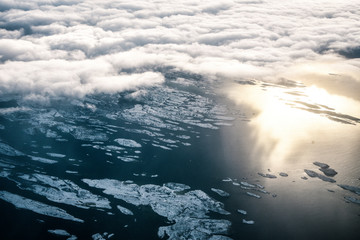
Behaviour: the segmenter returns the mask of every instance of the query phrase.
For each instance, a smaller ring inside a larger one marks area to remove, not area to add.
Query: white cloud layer
[[[91,93],[122,91],[160,83],[165,79],[160,73],[150,72],[153,66],[171,66],[182,70],[205,75],[210,78],[253,78],[272,79],[284,76],[298,78],[289,71],[298,72],[297,66],[324,63],[324,58],[330,58],[333,63],[341,63],[335,72],[351,82],[350,86],[360,86],[360,65],[357,59],[346,59],[337,53],[351,51],[360,47],[360,3],[356,0],[281,1],[275,0],[241,0],[214,2],[181,0],[177,1],[152,0],[142,1],[84,0],[40,0],[36,1],[4,0],[0,2],[0,94],[17,93],[26,96],[72,96],[81,97]],[[317,75],[326,76],[331,69],[316,71]],[[125,74],[125,69],[136,69],[137,74]]]

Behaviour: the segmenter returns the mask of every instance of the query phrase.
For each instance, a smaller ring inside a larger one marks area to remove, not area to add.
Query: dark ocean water
[[[255,101],[242,93],[265,94],[279,88],[282,93],[289,91],[302,91],[303,97],[307,94],[303,87],[266,86],[259,83],[234,83],[232,94],[237,91],[239,97],[234,101],[203,84],[197,76],[187,75],[188,84],[176,81],[177,77],[184,77],[184,73],[169,72],[165,84],[136,92],[129,92],[112,95],[93,95],[81,100],[54,98],[48,105],[26,102],[19,96],[7,96],[1,99],[0,130],[0,206],[2,239],[157,239],[162,236],[159,230],[162,226],[177,226],[166,230],[172,239],[360,239],[360,199],[358,190],[360,186],[360,120],[346,110],[337,109],[299,99],[284,99],[280,94],[273,98],[296,111],[295,119],[288,119],[283,109],[265,105],[251,106]],[[311,178],[303,169],[312,170],[319,174],[323,174],[313,162],[326,163],[337,171],[336,175],[327,177],[337,182],[322,181],[319,177]],[[258,173],[271,174],[277,178],[262,177]],[[216,190],[226,191],[230,196],[221,196]],[[279,176],[280,171],[286,173],[287,177]],[[51,230],[66,230],[56,234]],[[118,205],[131,211],[119,210]],[[244,215],[237,210],[245,210],[248,214]],[[165,185],[177,182],[181,185]],[[346,185],[345,189],[336,184]]]

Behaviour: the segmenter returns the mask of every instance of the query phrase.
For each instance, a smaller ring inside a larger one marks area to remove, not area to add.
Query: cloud
[[[20,62],[16,61],[8,62],[0,66],[0,94],[22,94],[31,96],[30,99],[34,99],[36,95],[42,96],[55,97],[63,96],[70,97],[76,97],[80,98],[90,94],[103,92],[108,93],[114,93],[126,90],[130,90],[161,83],[165,80],[160,73],[150,72],[146,72],[135,74],[118,74],[111,64],[101,59],[74,61],[58,60]],[[35,99],[42,99],[37,97]]]
[[[112,92],[156,84],[164,80],[162,76],[154,70],[156,66],[170,66],[182,70],[204,75],[208,79],[260,78],[269,80],[283,77],[296,78],[300,75],[291,76],[289,69],[294,69],[303,63],[315,64],[323,60],[324,56],[333,57],[339,63],[358,69],[359,64],[357,59],[360,35],[359,29],[360,11],[356,0],[344,1],[337,0],[327,1],[322,0],[316,1],[306,0],[300,3],[294,0],[280,2],[275,0],[259,1],[244,0],[215,2],[181,0],[176,2],[160,1],[122,1],[98,0],[78,1],[74,0],[38,1],[7,1],[0,2],[0,92],[5,93],[20,93],[26,96],[63,96],[63,95],[80,97],[97,92]],[[360,82],[358,74],[352,76],[343,81]],[[132,75],[127,73],[129,69],[141,75]],[[345,57],[354,59],[346,62]]]

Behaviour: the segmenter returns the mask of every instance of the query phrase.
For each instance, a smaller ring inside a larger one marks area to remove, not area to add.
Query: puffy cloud
[[[5,94],[18,93],[32,96],[37,95],[52,97],[65,96],[84,97],[85,95],[99,92],[114,93],[121,91],[135,89],[145,86],[149,86],[163,82],[164,78],[160,73],[148,72],[127,75],[123,74],[118,74],[111,64],[101,59],[94,60],[73,61],[59,60],[38,61],[24,62],[13,61],[0,66],[0,80],[2,84],[0,86],[0,93]]]
[[[327,56],[351,71],[345,74],[342,70],[334,73],[349,76],[338,82],[352,82],[348,86],[357,86],[360,79],[358,74],[359,64],[357,59],[360,35],[360,9],[356,0],[344,1],[339,0],[299,1],[295,0],[283,1],[237,0],[218,3],[206,1],[195,1],[184,0],[173,2],[159,0],[143,1],[126,1],[94,0],[90,1],[64,0],[13,1],[5,0],[0,3],[0,89],[2,93],[19,93],[30,96],[36,95],[59,96],[64,95],[81,97],[89,93],[120,91],[145,85],[157,84],[164,79],[159,73],[150,73],[155,66],[171,66],[183,70],[205,75],[209,78],[261,78],[269,80],[284,77],[298,80],[311,72],[299,72],[309,70],[298,66],[318,64]],[[138,75],[125,75],[131,68]],[[318,75],[326,75],[329,69],[324,69]],[[351,62],[344,58],[354,58]]]

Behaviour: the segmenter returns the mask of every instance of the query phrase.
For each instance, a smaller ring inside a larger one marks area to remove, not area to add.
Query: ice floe
[[[77,237],[74,235],[73,235],[68,238],[66,239],[69,240],[77,240]]]
[[[92,237],[93,240],[106,240],[106,238],[104,237],[107,237],[102,234],[98,233],[95,234],[93,234]]]
[[[180,139],[182,139],[187,140],[191,138],[190,136],[186,135],[177,135],[176,137]]]
[[[108,140],[108,136],[104,133],[96,130],[91,130],[83,127],[79,127],[69,126],[60,125],[58,128],[60,130],[65,133],[70,133],[74,138],[78,140],[89,141],[106,141]],[[70,129],[67,129],[68,126]]]
[[[247,195],[252,197],[260,199],[261,197],[261,196],[250,192],[246,192]]]
[[[82,180],[92,187],[103,189],[103,192],[113,196],[135,206],[146,205],[150,206],[154,211],[161,216],[165,217],[170,221],[175,221],[174,225],[160,227],[158,231],[159,237],[169,236],[169,239],[187,239],[191,236],[196,236],[200,239],[210,238],[213,235],[222,234],[226,234],[231,224],[228,220],[209,219],[208,213],[211,211],[226,215],[230,213],[223,209],[223,204],[214,200],[202,191],[198,190],[189,190],[187,185],[170,183],[162,186],[150,184],[144,185],[139,185],[132,183],[126,183],[122,181],[107,179],[98,180],[84,179]]]
[[[348,196],[343,197],[348,201],[352,203],[360,204],[360,199],[354,197]]]
[[[120,211],[122,213],[126,215],[134,215],[132,211],[126,208],[119,205],[117,207]]]
[[[322,168],[318,169],[323,172],[326,176],[330,176],[332,177],[336,175],[337,173],[334,169],[330,168],[325,168],[327,169]]]
[[[317,162],[313,162],[314,165],[318,166],[323,169],[329,168],[329,165],[325,163]]]
[[[24,174],[17,177],[12,177],[11,179],[17,182],[20,188],[31,191],[35,193],[45,197],[49,200],[54,202],[66,204],[81,208],[88,209],[91,207],[99,208],[103,208],[110,209],[109,201],[105,198],[100,196],[95,195],[86,190],[81,188],[70,180],[60,179],[56,177],[42,174],[34,174],[30,175]]]
[[[246,220],[244,218],[242,222],[245,224],[247,224],[251,225],[255,223],[255,221],[251,220]]]
[[[119,145],[127,147],[137,148],[141,147],[141,144],[140,144],[135,141],[130,139],[118,138],[113,141],[117,142]]]
[[[56,153],[46,153],[47,155],[52,157],[59,158],[63,158],[67,155]]]
[[[267,172],[267,174],[261,173],[260,172],[257,174],[263,177],[272,179],[273,178],[278,178],[276,176],[272,174],[268,174]]]
[[[230,194],[220,189],[212,188],[211,187],[211,191],[212,191],[223,197],[227,197],[231,195]]]
[[[69,220],[77,222],[84,222],[84,221],[73,216],[69,214],[64,210],[57,207],[52,206],[33,200],[5,191],[0,191],[0,199],[10,203],[19,209],[24,209],[32,211],[36,213],[52,217],[59,218],[66,220]]]
[[[319,170],[323,172],[326,176],[330,176],[332,177],[336,175],[337,173],[334,169],[330,168],[330,166],[328,164],[319,162],[313,162],[313,164],[320,167],[320,169]]]
[[[321,174],[315,172],[311,170],[305,169],[304,170],[304,171],[309,177],[314,178],[315,178],[315,177],[327,182],[333,183],[336,182],[334,179],[327,177]]]
[[[338,186],[344,189],[352,192],[358,195],[360,195],[360,187],[358,187],[347,185],[339,184]]]
[[[31,160],[40,162],[48,164],[54,164],[58,162],[59,161],[49,159],[36,156],[33,156],[29,155],[27,156],[31,158]]]
[[[158,231],[158,236],[161,238],[169,237],[167,239],[175,240],[198,239],[209,239],[218,235],[219,234],[227,234],[228,230],[231,225],[230,221],[224,220],[205,219],[185,218],[179,218],[175,224],[168,226],[160,227]]]
[[[232,240],[232,238],[222,235],[214,235],[210,237],[209,240]]]
[[[117,158],[124,162],[135,162],[138,160],[131,157],[128,157],[118,156]]]
[[[3,143],[0,139],[0,154],[10,156],[22,156],[25,155],[21,152],[15,149],[7,144]]]
[[[176,192],[180,192],[191,189],[190,186],[180,183],[176,183],[171,182],[167,183],[163,184],[165,185],[162,185]]]
[[[152,142],[152,146],[164,149],[165,150],[173,150],[171,148],[166,146],[153,143]]]
[[[246,215],[247,213],[247,211],[239,209],[238,208],[237,212],[243,215]]]
[[[55,229],[53,230],[48,230],[48,232],[55,235],[64,236],[70,236],[72,235],[65,230],[59,229]]]
[[[233,180],[231,178],[227,178],[222,180],[224,182],[231,182]]]
[[[248,188],[255,188],[256,186],[247,182],[241,181],[243,182],[240,182],[241,185]]]

